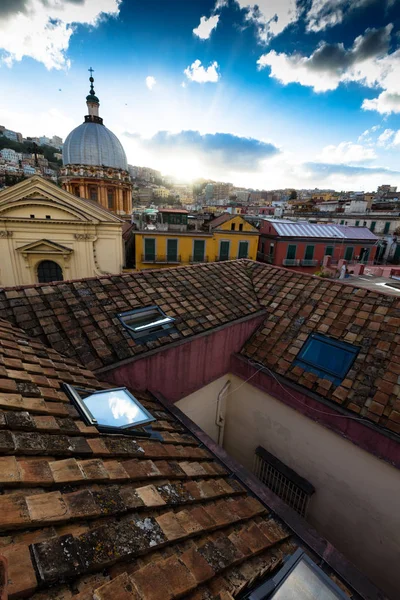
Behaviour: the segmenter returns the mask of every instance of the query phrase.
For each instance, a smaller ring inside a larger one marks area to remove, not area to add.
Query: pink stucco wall
[[[108,371],[99,373],[101,379],[139,391],[149,389],[153,392],[159,392],[171,402],[175,402],[230,371],[230,363],[232,354],[240,351],[244,344],[263,321],[265,315],[258,313],[247,319],[227,325],[207,335],[202,335],[196,338],[172,347],[168,347],[145,357],[128,362]]]

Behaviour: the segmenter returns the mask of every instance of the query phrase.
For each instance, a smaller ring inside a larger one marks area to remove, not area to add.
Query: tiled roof
[[[261,305],[269,313],[263,324],[246,344],[242,351],[243,355],[266,366],[271,370],[332,401],[396,433],[400,433],[400,403],[399,399],[400,371],[400,299],[394,296],[374,292],[341,282],[327,280],[296,272],[253,263],[253,286]],[[360,351],[348,374],[339,386],[310,372],[305,371],[293,363],[311,332],[317,332],[359,347]]]
[[[322,238],[361,240],[373,241],[378,240],[377,236],[366,227],[354,227],[341,225],[321,224],[313,224],[306,222],[291,222],[279,221],[264,219],[273,225],[278,235],[285,237],[299,237]]]
[[[256,499],[248,494],[239,482],[151,395],[135,395],[157,419],[152,427],[161,433],[163,441],[99,433],[95,427],[86,426],[59,386],[65,382],[93,389],[109,387],[99,383],[91,372],[27,336],[7,322],[0,321],[0,549],[0,555],[8,560],[8,593],[10,599],[24,598],[70,600],[171,600],[182,597],[199,600],[222,598],[228,600],[251,581],[279,566],[284,555],[292,554],[297,546],[294,536]]]
[[[112,364],[205,332],[265,309],[268,314],[264,323],[246,344],[242,354],[315,393],[395,433],[400,434],[400,403],[398,399],[400,380],[400,301],[397,297],[371,291],[343,282],[328,280],[247,260],[239,260],[107,277],[21,288],[6,289],[0,292],[0,314],[61,353],[77,359],[92,369]],[[310,332],[318,332],[360,347],[360,351],[350,371],[339,387],[293,364]],[[128,335],[115,315],[120,311],[156,304],[169,315],[176,317],[176,332],[154,341],[139,344]]]
[[[228,213],[224,213],[208,222],[206,225],[211,227],[213,229],[237,216],[241,216]]]
[[[208,331],[258,311],[259,307],[247,269],[247,261],[228,261],[222,269],[218,263],[164,270],[149,270],[144,272],[41,285],[7,289],[0,291],[0,315],[65,355],[75,358],[93,370],[122,360],[139,355],[152,349]],[[176,331],[156,340],[140,344],[129,335],[116,317],[117,313],[156,304],[168,315],[175,318]]]

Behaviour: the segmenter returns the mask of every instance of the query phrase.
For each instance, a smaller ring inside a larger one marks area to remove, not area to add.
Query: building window
[[[243,223],[239,224],[239,231],[243,231],[243,224],[241,224]]]
[[[193,245],[193,262],[204,262],[205,256],[205,241],[203,240],[194,240]]]
[[[348,600],[348,595],[343,592],[339,587],[320,567],[316,565],[306,553],[299,547],[294,554],[286,559],[281,569],[273,576],[267,575],[267,579],[249,590],[247,589],[238,595],[238,600],[287,600],[291,599],[302,600],[318,599],[323,600]]]
[[[355,220],[355,226],[358,227],[360,222],[358,219],[356,222]]]
[[[288,245],[287,250],[287,254],[286,258],[290,260],[294,259],[296,258],[296,254],[297,246],[295,245]]]
[[[367,221],[363,221],[363,227],[366,227],[367,225]]]
[[[246,241],[240,241],[239,243],[238,258],[248,258],[248,249],[249,243]]]
[[[47,220],[51,219],[51,216],[50,215],[46,215],[45,217]]]
[[[390,222],[386,222],[384,226],[383,234],[384,232],[384,234],[389,233],[390,227]]]
[[[340,223],[340,225],[344,225],[344,220],[341,220]]]
[[[178,240],[176,239],[167,239],[167,262],[178,262]]]
[[[269,255],[272,259],[274,255],[274,246],[275,246],[274,242],[271,242],[270,244],[269,251]]]
[[[325,256],[333,256],[334,251],[334,247],[332,246],[327,246],[325,252]]]
[[[307,260],[313,260],[314,252],[314,247],[315,246],[311,245],[306,246],[306,247],[304,259]]]
[[[370,248],[362,248],[360,254],[360,262],[366,264],[368,261],[369,260]]]
[[[98,191],[96,186],[89,186],[89,199],[96,202],[98,201]]]
[[[373,232],[374,231],[376,226],[376,222],[374,221],[372,221],[370,226],[370,230]]]
[[[347,247],[345,251],[345,254],[344,259],[347,261],[351,261],[353,257],[354,249],[353,247]]]
[[[80,388],[76,388],[68,384],[64,384],[64,388],[74,403],[79,412],[84,419],[87,425],[96,426],[99,430],[108,431],[112,431],[116,429],[128,429],[146,424],[156,420],[137,399],[124,387],[98,391],[86,390]]]
[[[173,328],[174,318],[167,316],[158,306],[152,306],[144,308],[138,309],[118,314],[117,315],[122,324],[129,332],[132,337],[143,341],[147,341],[167,334]]]
[[[32,213],[30,216],[31,219],[34,219],[35,217],[34,213],[33,215]]]
[[[311,334],[303,346],[294,363],[307,371],[315,374],[322,378],[327,379],[339,385],[348,372],[359,352],[359,348],[348,343],[339,341],[319,334]]]
[[[231,226],[231,230],[233,230],[234,232],[235,228],[235,223],[232,223]]]
[[[56,262],[49,260],[45,260],[40,262],[37,269],[38,279],[38,283],[44,283],[63,280],[63,273],[61,268]]]
[[[220,261],[227,260],[229,259],[230,249],[230,242],[228,241],[222,241],[220,242],[219,255],[219,259]]]
[[[112,189],[107,189],[107,205],[109,210],[113,210],[114,208],[114,190]]]
[[[254,465],[254,474],[261,481],[287,504],[304,517],[306,517],[309,501],[315,490],[311,483],[300,476],[294,471],[262,447],[256,447]]]
[[[156,257],[155,253],[156,251],[156,240],[153,238],[145,238],[144,241],[144,260],[147,261],[155,261]]]

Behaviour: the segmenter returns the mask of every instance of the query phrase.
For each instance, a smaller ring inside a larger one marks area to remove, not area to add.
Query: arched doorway
[[[44,260],[39,263],[37,270],[39,283],[43,283],[63,280],[63,274],[62,269],[56,262],[49,260]]]

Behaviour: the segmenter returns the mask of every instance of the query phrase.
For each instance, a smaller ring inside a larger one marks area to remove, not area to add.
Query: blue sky
[[[260,0],[256,3],[248,0],[0,0],[0,123],[28,135],[65,135],[83,120],[89,65],[95,69],[95,89],[101,103],[100,112],[107,126],[121,138],[131,164],[150,166],[175,175],[210,177],[256,188],[301,187],[374,190],[380,183],[400,184],[400,0]]]

